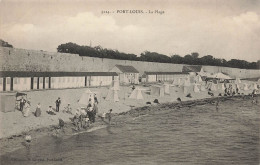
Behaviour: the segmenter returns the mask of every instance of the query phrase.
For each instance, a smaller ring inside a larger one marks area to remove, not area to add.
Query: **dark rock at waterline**
[[[189,95],[188,93],[186,97],[191,98],[192,98],[191,94],[189,92]]]

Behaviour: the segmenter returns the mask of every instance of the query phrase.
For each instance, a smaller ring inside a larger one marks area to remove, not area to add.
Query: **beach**
[[[36,117],[32,114],[27,117],[23,117],[21,112],[19,111],[5,113],[1,112],[1,138],[0,142],[2,151],[1,155],[7,152],[9,152],[21,147],[21,142],[24,142],[24,137],[28,134],[32,136],[32,141],[37,141],[38,138],[45,136],[57,136],[56,128],[58,125],[58,119],[61,118],[66,122],[65,129],[66,134],[72,134],[73,132],[72,127],[74,127],[70,119],[73,115],[61,112],[58,112],[57,115],[48,115],[46,111],[49,105],[55,106],[55,100],[60,96],[62,101],[61,107],[63,107],[70,103],[74,113],[76,108],[84,106],[77,103],[83,93],[88,89],[84,88],[79,88],[77,89],[72,89],[52,90],[28,92],[27,95],[31,102],[31,112],[35,111],[37,103],[41,103],[42,114],[40,117]],[[215,97],[210,96],[207,92],[191,93],[191,98],[187,97],[182,93],[178,93],[178,91],[173,88],[171,94],[163,97],[153,96],[146,92],[147,87],[139,87],[144,89],[143,92],[144,100],[129,99],[128,97],[132,91],[131,86],[121,86],[119,93],[120,102],[114,102],[105,100],[106,94],[108,91],[108,87],[94,88],[88,88],[93,92],[100,94],[99,98],[98,111],[99,114],[106,112],[110,109],[113,109],[113,116],[128,114],[141,115],[154,108],[163,109],[166,107],[175,107],[179,108],[186,107],[190,107],[202,104],[215,104],[217,99],[224,100],[230,97],[218,97],[219,91],[215,91]],[[88,129],[105,124],[97,116],[97,123],[91,124]],[[160,104],[153,103],[154,99],[158,99]],[[181,98],[182,102],[182,106],[178,100],[176,98]],[[146,102],[150,102],[153,104],[146,104]],[[247,94],[251,92],[247,90]]]

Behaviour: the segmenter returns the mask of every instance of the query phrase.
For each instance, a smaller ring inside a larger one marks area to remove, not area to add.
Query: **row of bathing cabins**
[[[54,89],[73,88],[92,87],[109,86],[115,81],[119,81],[123,85],[135,84],[139,84],[140,82],[153,83],[161,81],[162,82],[172,81],[176,79],[180,80],[184,80],[191,74],[188,72],[198,72],[201,70],[201,66],[184,66],[182,72],[145,72],[142,76],[137,69],[132,66],[126,65],[115,65],[110,71],[106,72],[36,72],[14,71],[0,71],[0,92],[19,91],[41,90],[48,89]]]

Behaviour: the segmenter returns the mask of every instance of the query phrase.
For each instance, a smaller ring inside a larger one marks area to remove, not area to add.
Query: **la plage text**
[[[165,14],[165,11],[161,10],[111,10],[113,11],[107,10],[103,10],[102,9],[101,14],[161,14],[159,15]]]

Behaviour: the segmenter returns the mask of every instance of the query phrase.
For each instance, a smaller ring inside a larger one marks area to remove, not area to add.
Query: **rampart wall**
[[[181,72],[182,70],[183,64],[170,64],[166,63],[146,62],[138,61],[120,60],[90,57],[82,57],[76,54],[72,54],[51,52],[31,50],[20,49],[12,48],[0,47],[0,71],[37,71],[41,72],[48,71],[53,71],[76,72],[106,72],[113,68],[116,64],[125,65],[131,65],[135,67],[142,75],[144,71],[157,72]],[[251,70],[232,68],[225,67],[207,66],[203,66],[204,71],[214,73],[219,72],[223,72],[228,74],[233,77],[251,78],[256,77],[260,77],[260,70]]]

